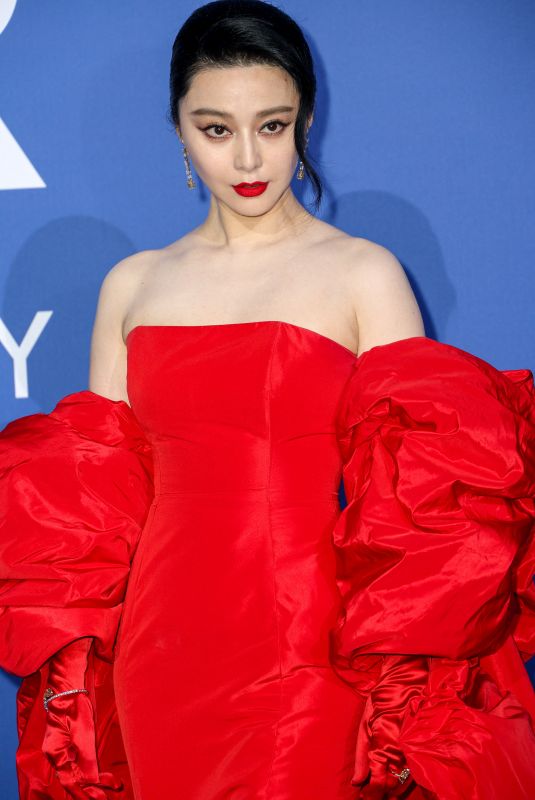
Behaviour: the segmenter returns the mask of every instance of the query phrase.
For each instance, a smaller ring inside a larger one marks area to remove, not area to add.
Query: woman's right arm
[[[113,753],[106,752],[114,717],[113,690],[108,688],[116,635],[122,611],[131,562],[154,495],[152,449],[128,404],[85,390],[65,396],[49,414],[37,413],[11,421],[0,433],[0,667],[24,679],[17,694],[18,751],[17,766],[21,798],[32,798],[36,785],[50,786],[49,797],[63,799],[66,791],[81,791],[82,782],[94,782],[97,768],[93,755],[99,742],[106,742],[99,750],[110,767],[116,764],[117,737],[113,736]],[[42,696],[51,681],[53,689],[89,687],[91,694],[77,693],[52,700],[46,713]],[[88,672],[98,663],[98,687]],[[93,715],[91,696],[100,704]],[[113,780],[103,772],[99,780]]]
[[[89,380],[90,390],[114,400],[129,402],[126,383],[126,345],[123,337],[125,320],[130,309],[134,307],[145,285],[145,274],[155,260],[155,251],[141,251],[119,261],[106,275],[100,288],[91,341]]]

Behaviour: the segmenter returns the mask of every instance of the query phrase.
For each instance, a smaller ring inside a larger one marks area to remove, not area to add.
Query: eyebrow
[[[230,113],[211,108],[204,107],[195,110],[189,113],[193,116],[212,115],[227,118],[233,118],[233,115]],[[290,112],[294,110],[294,106],[278,106],[260,111],[256,114],[256,118],[260,118],[269,115],[277,113]]]

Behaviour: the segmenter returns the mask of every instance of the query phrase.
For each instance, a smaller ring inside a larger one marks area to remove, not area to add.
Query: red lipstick
[[[233,186],[234,190],[240,195],[246,197],[253,197],[262,194],[265,190],[267,188],[268,182],[261,182],[247,183],[243,182]]]

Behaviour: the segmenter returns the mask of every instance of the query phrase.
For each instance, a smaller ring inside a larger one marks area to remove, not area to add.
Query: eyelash
[[[206,133],[209,129],[217,127],[218,128],[222,128],[228,130],[225,125],[218,123],[212,123],[201,129],[206,134],[207,138],[212,139],[224,139],[229,137],[219,136],[213,136]],[[261,127],[265,127],[269,125],[278,124],[282,126],[282,128],[275,132],[270,132],[266,135],[271,136],[276,136],[280,134],[290,123],[285,123],[279,120],[272,120],[266,123]]]

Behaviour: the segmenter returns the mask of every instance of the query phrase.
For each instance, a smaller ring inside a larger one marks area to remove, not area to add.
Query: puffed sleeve
[[[126,763],[117,723],[112,681],[114,648],[132,560],[154,496],[152,449],[130,406],[123,401],[114,401],[87,390],[70,394],[61,399],[50,413],[38,413],[12,420],[0,433],[0,667],[23,678],[17,694],[17,715],[19,742],[17,765],[21,797],[63,797],[61,787],[39,794],[52,778],[41,751],[45,715],[42,700],[51,658],[63,647],[82,637],[93,637],[87,679],[95,709],[97,742],[102,765]]]
[[[535,796],[535,697],[524,663],[535,651],[534,525],[535,521],[535,389],[531,370],[499,370],[469,352],[419,336],[372,348],[357,359],[341,400],[338,428],[347,503],[336,522],[333,538],[342,606],[331,637],[334,668],[367,702],[358,733],[353,782],[361,787],[361,796],[382,798],[401,784],[392,774],[408,766],[412,782],[441,800],[469,797],[473,800],[527,799]]]

